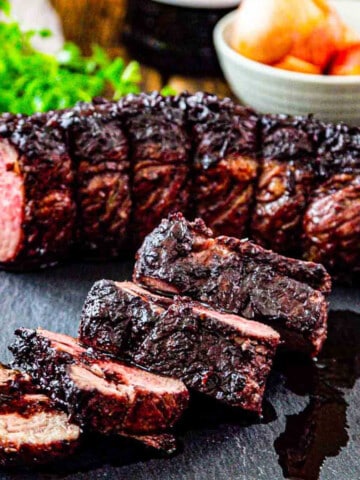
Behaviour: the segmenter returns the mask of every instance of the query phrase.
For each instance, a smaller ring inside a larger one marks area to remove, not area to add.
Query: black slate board
[[[183,446],[179,454],[171,458],[161,458],[137,445],[118,439],[89,438],[76,457],[57,466],[33,473],[23,472],[0,472],[0,479],[66,478],[78,480],[82,479],[207,480],[275,480],[283,478],[337,480],[355,480],[360,478],[360,384],[357,380],[360,374],[360,288],[337,288],[332,293],[329,340],[317,363],[296,355],[285,355],[279,358],[269,382],[263,420],[259,421],[199,397],[194,398],[192,406],[177,430]],[[131,278],[132,265],[130,261],[108,264],[73,264],[37,273],[23,274],[0,273],[1,360],[7,362],[12,358],[5,347],[12,341],[14,329],[20,326],[33,327],[41,326],[57,331],[76,335],[81,307],[87,293],[93,282],[101,278],[122,280]]]

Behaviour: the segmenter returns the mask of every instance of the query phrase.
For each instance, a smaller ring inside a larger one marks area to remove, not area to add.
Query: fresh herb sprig
[[[0,9],[9,17],[7,21],[0,21],[0,102],[0,112],[23,113],[27,114],[71,107],[78,101],[90,101],[93,97],[102,95],[111,90],[115,100],[128,93],[136,93],[140,91],[141,74],[139,64],[133,61],[126,65],[122,58],[111,59],[104,49],[96,45],[92,47],[92,56],[84,56],[78,46],[70,42],[66,43],[61,51],[54,55],[46,54],[35,49],[32,45],[32,38],[37,35],[44,37],[50,36],[51,32],[47,30],[23,32],[18,23],[11,19],[11,10],[8,0],[0,0]]]

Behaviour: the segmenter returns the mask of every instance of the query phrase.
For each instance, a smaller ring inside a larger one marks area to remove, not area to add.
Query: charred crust
[[[223,236],[215,238],[204,227],[202,222],[195,224],[188,222],[179,214],[166,220],[147,238],[138,253],[134,273],[134,280],[147,286],[167,293],[174,292],[192,297],[213,307],[267,323],[275,328],[279,326],[295,332],[299,332],[312,347],[315,356],[326,336],[326,317],[322,313],[327,304],[324,295],[329,292],[331,285],[330,277],[322,265],[287,258],[259,246],[251,242]],[[314,340],[315,335],[319,335],[319,341]]]
[[[151,382],[158,382],[157,378],[134,367],[130,367],[115,362],[110,358],[82,347],[74,338],[40,331],[21,329],[16,332],[18,338],[10,347],[18,366],[30,374],[39,387],[49,394],[56,404],[67,411],[73,421],[86,429],[90,429],[106,434],[110,433],[136,435],[159,433],[172,427],[188,404],[188,392],[185,386],[176,380],[168,379],[162,392],[158,392]],[[128,385],[127,381],[131,382],[131,375],[140,380],[140,384]],[[133,414],[138,408],[146,410],[146,415]],[[130,369],[131,373],[128,381],[127,376]],[[149,382],[147,387],[144,382]]]
[[[134,286],[132,289],[111,281],[100,281],[94,285],[84,305],[79,333],[81,341],[87,345],[107,352],[154,372],[180,379],[190,388],[206,394],[232,406],[238,406],[260,413],[265,383],[279,339],[276,333],[263,327],[262,336],[254,333],[244,320],[238,318],[239,326],[226,322],[226,317],[215,313],[211,309],[202,307],[198,310],[199,304],[188,298],[178,296],[172,300],[155,296]]]
[[[252,238],[263,246],[297,257],[313,258],[314,244],[303,239],[304,218],[317,195],[321,195],[322,185],[338,175],[358,175],[360,163],[360,129],[343,124],[326,124],[310,116],[294,117],[287,115],[259,115],[250,109],[237,105],[229,98],[221,99],[209,93],[182,94],[167,98],[156,92],[150,94],[128,95],[116,103],[97,98],[91,103],[81,103],[69,110],[29,116],[6,114],[0,115],[0,137],[9,141],[18,154],[16,169],[22,177],[25,195],[23,210],[22,235],[13,259],[0,265],[10,270],[24,270],[55,265],[81,250],[87,256],[108,257],[119,256],[127,245],[138,246],[146,235],[169,213],[180,210],[192,217],[201,216],[216,234]],[[340,273],[358,271],[358,265],[352,262],[353,252],[347,255],[346,244],[339,237],[338,242],[344,250],[342,257],[346,264]],[[340,188],[342,196],[350,194],[346,186],[333,182],[333,189]],[[333,265],[324,255],[321,260],[335,273],[339,263]],[[333,212],[332,219],[335,223],[342,217]],[[351,225],[357,230],[355,218]]]

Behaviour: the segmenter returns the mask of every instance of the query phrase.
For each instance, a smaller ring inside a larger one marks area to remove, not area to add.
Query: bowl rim
[[[243,64],[254,71],[268,76],[277,77],[285,80],[328,85],[338,86],[347,85],[360,85],[360,75],[350,75],[346,76],[336,75],[313,74],[289,71],[258,62],[248,58],[235,51],[228,43],[224,37],[225,30],[230,26],[236,15],[237,9],[229,13],[219,20],[215,26],[213,33],[213,39],[217,50],[229,57],[237,63],[241,62]]]

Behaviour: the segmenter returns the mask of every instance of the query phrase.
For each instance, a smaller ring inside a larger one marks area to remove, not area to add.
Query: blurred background
[[[65,39],[76,43],[87,56],[91,53],[91,46],[95,43],[105,48],[112,58],[119,56],[127,61],[136,58],[140,60],[142,77],[141,88],[147,91],[160,90],[165,84],[178,91],[186,89],[191,91],[202,90],[210,91],[223,95],[232,95],[220,73],[212,46],[211,32],[217,20],[237,5],[236,1],[215,2],[217,8],[212,9],[182,8],[180,17],[175,7],[147,0],[76,0],[33,0],[24,6],[23,0],[12,0],[13,15],[27,28],[50,28],[54,33],[54,38],[41,40],[46,50],[53,51],[58,47],[63,35]],[[197,1],[189,3],[196,5]]]
[[[327,121],[344,121],[357,124],[360,101],[360,5],[358,0],[263,0],[234,0],[76,0],[0,0],[2,19],[0,23],[0,112],[27,113],[72,107],[78,101],[90,101],[98,95],[116,99],[129,93],[156,91],[166,94],[174,94],[181,91],[205,91],[236,98],[259,111],[276,113],[305,114],[311,111]]]

